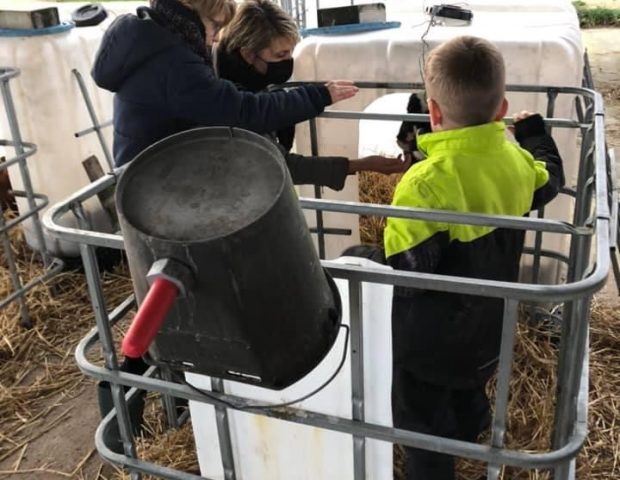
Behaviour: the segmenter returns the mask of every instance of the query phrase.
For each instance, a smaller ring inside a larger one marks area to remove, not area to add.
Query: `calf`
[[[7,169],[0,169],[0,206],[2,211],[10,210],[17,213],[17,207],[14,195],[12,193],[12,188],[10,180]],[[0,160],[0,164],[6,160],[3,156]]]
[[[416,156],[417,146],[416,135],[423,133],[428,133],[431,131],[430,122],[414,122],[404,121],[401,125],[400,129],[397,135],[397,143],[406,155],[408,154],[412,155],[412,161],[416,161],[423,158],[419,153]],[[416,93],[412,93],[409,98],[407,106],[407,113],[411,114],[428,113],[426,106],[424,106]]]

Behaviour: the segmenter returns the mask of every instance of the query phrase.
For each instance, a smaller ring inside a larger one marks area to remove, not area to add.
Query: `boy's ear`
[[[431,98],[427,98],[427,105],[430,118],[431,127],[434,131],[438,127],[440,127],[443,121],[443,118],[441,110],[437,102]]]
[[[254,61],[256,57],[256,55],[249,49],[245,47],[241,47],[240,50],[240,54],[241,56],[246,62],[247,63],[251,65]]]
[[[508,102],[506,98],[503,98],[495,118],[495,121],[500,121],[506,116],[509,106]]]

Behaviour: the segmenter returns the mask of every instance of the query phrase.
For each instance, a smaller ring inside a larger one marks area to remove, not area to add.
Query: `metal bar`
[[[111,372],[105,368],[90,363],[85,356],[85,340],[94,343],[92,337],[80,342],[76,355],[80,369],[86,374],[94,378],[116,382],[129,386],[151,391],[163,392],[172,395],[213,405],[220,405],[222,401],[243,406],[243,411],[291,422],[343,433],[347,433],[392,443],[396,443],[415,448],[420,448],[450,455],[464,457],[482,461],[528,468],[546,468],[553,467],[574,456],[580,449],[585,439],[587,429],[585,422],[578,422],[568,442],[560,448],[549,452],[539,453],[495,449],[490,446],[402,430],[366,422],[361,423],[346,418],[293,408],[254,409],[250,406],[256,400],[212,392],[210,399],[186,386],[161,380],[123,372]],[[586,407],[581,401],[578,406],[580,411]]]
[[[96,127],[90,127],[83,130],[79,131],[74,134],[75,137],[78,138],[85,136],[98,130],[97,129]],[[99,128],[105,128],[114,124],[112,120],[109,120],[104,122],[99,125]]]
[[[157,465],[132,457],[113,452],[105,442],[106,435],[113,421],[118,420],[114,409],[99,425],[95,433],[95,446],[99,454],[105,461],[122,466],[134,471],[139,471],[153,476],[157,478],[172,480],[210,480],[205,477],[184,472],[174,469]]]
[[[607,171],[606,166],[606,154],[604,124],[604,117],[602,113],[597,113],[594,118],[595,126],[595,140],[594,145],[595,151],[596,187],[595,191],[596,199],[596,212],[597,218],[611,219],[611,215],[608,202],[607,181],[606,175]]]
[[[415,219],[448,223],[498,227],[523,230],[542,231],[554,233],[589,236],[593,233],[591,228],[582,226],[575,226],[567,222],[552,220],[535,219],[518,216],[489,215],[442,210],[392,206],[366,203],[307,198],[301,197],[299,201],[302,208],[317,210],[383,217]]]
[[[16,290],[0,302],[0,310],[10,303],[18,298],[23,298],[20,301],[20,308],[24,300],[23,295],[38,285],[45,282],[61,272],[64,267],[64,262],[58,259],[53,259],[52,263],[47,268],[47,272],[44,274],[36,278],[27,284]],[[12,277],[11,267],[9,264],[9,269]],[[22,326],[29,326],[26,324],[22,323]],[[1,235],[4,237],[7,235]]]
[[[556,408],[556,421],[553,439],[553,446],[562,445],[572,434],[573,426],[579,416],[578,400],[583,371],[583,364],[582,360],[587,351],[588,323],[591,298],[577,300],[571,320],[571,332],[561,338],[561,348],[566,348],[567,354],[561,359],[564,363],[557,366],[562,376],[558,375],[559,393]],[[570,462],[564,462],[555,469],[555,478],[562,479],[569,479]]]
[[[520,300],[559,301],[576,297],[585,293],[595,292],[605,284],[610,262],[609,256],[597,250],[596,268],[588,278],[563,285],[548,285],[518,284],[507,282],[499,282],[480,279],[474,280],[468,278],[411,272],[397,271],[387,272],[383,270],[366,269],[349,265],[341,265],[326,261],[322,262],[323,266],[328,267],[333,274],[340,278],[352,279],[356,278],[362,281],[416,288],[428,288],[440,291],[458,291],[458,293],[478,295],[483,288],[485,296],[515,298]],[[44,217],[46,228],[58,238],[85,243],[89,245],[123,249],[123,241],[121,236],[91,232],[63,227],[52,221],[52,217],[60,213],[60,208],[57,206],[49,208]],[[596,237],[601,235],[600,228],[608,228],[609,222],[602,223],[598,221],[596,227]],[[600,239],[602,246],[608,250],[608,234]]]
[[[539,231],[535,232],[534,249],[535,250],[532,269],[532,278],[531,283],[538,283],[541,260],[540,251],[542,247],[543,237],[543,233]],[[547,101],[546,118],[553,118],[554,114],[556,101],[558,94],[557,90],[547,90]],[[544,218],[545,214],[545,208],[544,206],[539,209],[537,213],[538,218]],[[546,123],[546,130],[548,135],[552,135],[552,126]]]
[[[180,426],[174,398],[169,395],[162,395],[161,399],[164,409],[166,415],[166,419],[168,428],[176,429]],[[172,375],[170,369],[166,366],[161,366],[159,369],[159,374],[162,380],[170,382],[173,380]]]
[[[102,340],[102,353],[106,368],[118,374],[118,366],[109,319],[107,313],[94,247],[80,243],[80,249],[90,297],[95,317],[97,328]],[[119,430],[125,454],[131,457],[136,457],[136,452],[129,414],[122,384],[110,379],[110,385],[113,402],[117,413]],[[90,223],[82,205],[79,203],[74,205],[73,211],[81,228],[90,229]],[[138,474],[132,473],[132,478],[138,480],[142,477]]]
[[[215,405],[216,422],[222,462],[225,480],[235,480],[236,476],[229,419],[226,407]],[[223,380],[211,377],[211,388],[213,392],[225,393]]]
[[[9,160],[6,160],[0,163],[0,170],[4,170],[15,164],[17,164],[21,161],[31,156],[38,151],[34,144],[23,142],[22,146],[24,150],[23,153],[17,155]],[[0,146],[5,147],[11,147],[15,148],[16,143],[12,141],[0,140]]]
[[[611,264],[614,277],[618,294],[620,295],[620,264],[618,260],[618,255],[617,251],[612,251],[610,255],[611,257]]]
[[[586,101],[579,97],[575,97],[575,109],[578,122],[584,124],[586,123],[584,109],[582,101]],[[581,128],[580,130],[582,134],[582,138],[587,129],[585,128]]]
[[[612,248],[616,248],[619,239],[620,231],[620,225],[618,221],[619,209],[620,209],[619,200],[620,202],[618,188],[616,185],[616,176],[617,172],[616,167],[615,150],[609,148],[608,152],[609,164],[609,175],[612,180],[610,187],[611,193],[611,206],[610,217],[611,221],[610,226],[610,241]]]
[[[363,325],[362,283],[352,280],[349,284],[349,301],[351,336],[350,346],[351,360],[351,383],[352,417],[353,421],[364,422],[365,418],[364,377]],[[366,453],[365,449],[366,443],[364,437],[354,436],[353,439],[354,476],[354,480],[365,480],[366,476]]]
[[[583,82],[585,87],[589,89],[594,89],[595,87],[591,70],[587,49],[584,53],[584,77]]]
[[[403,114],[377,113],[361,112],[341,110],[329,110],[322,113],[319,117],[324,118],[358,120],[375,120],[398,121],[421,122],[428,122],[430,118],[428,114]],[[570,119],[566,119],[544,118],[545,125],[560,128],[582,128],[588,126]],[[505,117],[503,120],[506,125],[510,125],[514,123],[513,118]]]
[[[577,401],[577,408],[576,423],[579,425],[587,425],[588,417],[588,401],[589,379],[589,327],[586,321],[586,333],[584,353],[580,363],[582,367],[581,370],[581,376]],[[573,457],[568,466],[568,474],[565,480],[574,480],[575,478],[576,457]],[[555,478],[561,478],[561,472],[556,472]]]
[[[350,229],[338,228],[323,228],[323,234],[326,235],[335,235],[348,236],[352,235],[352,231]],[[317,233],[317,229],[315,228],[309,228],[310,233]]]
[[[39,212],[48,205],[48,200],[46,196],[38,194],[35,194],[33,198],[43,200],[43,202],[36,207],[35,210],[31,210],[14,218],[8,222],[2,223],[0,226],[0,234],[8,231],[18,225],[22,223],[29,218],[33,216]],[[17,197],[22,195],[14,195]],[[14,194],[19,192],[13,192]]]
[[[323,212],[318,210],[315,211],[316,221],[316,227],[319,258],[321,259],[325,259],[325,242],[323,224]],[[316,120],[311,118],[309,122],[311,147],[311,154],[314,156],[318,156],[318,144]],[[314,195],[316,199],[321,199],[321,189],[319,185],[314,185]]]
[[[512,363],[517,321],[518,317],[518,302],[511,299],[505,298],[504,302],[503,323],[497,381],[497,388],[492,428],[491,447],[498,449],[503,448],[504,444],[504,437],[506,430],[506,424]],[[500,469],[500,464],[489,463],[487,471],[487,478],[495,480],[499,477]]]
[[[556,89],[551,88],[547,90],[547,102],[546,117],[550,119],[554,118],[555,106],[559,91]],[[552,134],[552,126],[548,123],[546,124],[547,130],[547,134],[550,135]]]
[[[114,170],[114,164],[112,156],[107,145],[101,129],[105,126],[100,124],[89,94],[81,74],[77,69],[72,69],[72,72],[76,79],[93,125],[92,129],[96,132],[100,144],[110,170]],[[74,135],[78,136],[79,132]]]
[[[596,268],[589,278],[564,285],[546,285],[514,284],[507,282],[496,282],[478,279],[476,282],[466,278],[407,272],[388,272],[322,262],[343,278],[351,279],[356,277],[363,281],[418,288],[432,288],[442,291],[452,291],[458,287],[459,293],[480,294],[481,287],[487,296],[500,297],[510,297],[522,300],[558,301],[571,298],[600,289],[605,282],[610,263],[609,256],[597,250]],[[48,231],[58,238],[92,245],[123,249],[122,236],[92,232],[64,227],[56,223],[56,219],[63,215],[75,201],[87,200],[91,195],[113,183],[113,176],[107,176],[78,192],[64,202],[51,207],[44,216],[44,223]],[[349,202],[330,202],[323,200],[301,199],[302,206],[337,211],[385,215],[406,218],[443,218],[454,214],[438,211],[430,211],[426,214],[396,207],[372,206]],[[512,217],[507,217],[503,220],[488,221],[480,219],[479,224],[492,224],[523,229],[535,229],[538,223],[556,226],[545,230],[560,233],[586,234],[590,229],[577,228],[563,222],[518,218],[514,220],[514,225],[506,220]],[[601,236],[600,227],[608,228],[609,222],[602,223],[598,221],[596,225],[596,235],[608,250],[608,234]],[[460,220],[460,223],[477,224],[469,214],[467,221]]]
[[[537,230],[578,235],[592,235],[592,229],[587,227],[575,227],[569,223],[553,220],[542,220],[519,217],[482,215],[423,209],[387,206],[381,205],[307,198],[301,197],[300,202],[301,208],[364,215],[372,215],[386,217],[420,219],[432,221],[440,221],[467,224],[531,230]],[[60,224],[60,218],[69,211],[73,203],[85,201],[100,191],[114,184],[114,176],[106,176],[81,190],[64,201],[49,208],[43,216],[43,223],[50,234],[58,239],[73,242],[118,249],[123,249],[122,236],[97,232],[90,232],[74,228],[66,227]]]
[[[562,445],[569,436],[572,423],[575,416],[575,410],[574,406],[578,387],[575,376],[580,377],[579,365],[574,364],[585,347],[585,338],[587,331],[587,314],[589,306],[589,296],[586,294],[587,303],[585,311],[583,297],[566,303],[563,313],[562,331],[558,364],[558,375],[556,397],[556,407],[554,421],[553,446]],[[601,164],[600,153],[596,148],[596,134],[600,126],[594,123],[594,138],[590,128],[584,136],[577,188],[578,194],[574,211],[574,223],[579,226],[588,220],[592,199],[587,193],[593,186],[589,181],[595,171],[598,178],[601,174],[600,170]],[[591,242],[585,237],[573,237],[571,244],[569,256],[572,260],[567,273],[568,281],[581,279],[585,274],[588,265]],[[566,465],[555,472],[560,478],[567,475]],[[596,189],[600,188],[600,183],[597,177],[595,185]],[[591,147],[593,140],[595,148]],[[604,191],[607,186],[605,181]]]
[[[20,156],[26,153],[17,120],[17,116],[8,81],[1,81],[0,88],[4,104],[10,132],[16,154]],[[31,211],[36,209],[36,204],[33,195],[33,191],[32,184],[27,163],[22,159],[18,164],[23,185],[27,195],[27,203]],[[38,213],[33,214],[32,224],[35,237],[40,249],[40,254],[44,264],[47,268],[50,262],[50,258],[47,253],[46,245]]]
[[[534,250],[534,255],[532,271],[532,276],[531,283],[538,284],[540,266],[541,262],[541,253],[542,243],[543,239],[541,231],[535,231]],[[543,219],[545,215],[545,208],[544,206],[537,210],[537,218]]]
[[[543,257],[547,257],[559,261],[563,263],[568,264],[570,259],[567,255],[560,254],[556,252],[544,249],[541,249],[540,254]],[[534,255],[534,249],[526,246],[523,250],[523,254]]]
[[[545,93],[552,89],[560,94],[582,95],[593,98],[599,93],[591,88],[559,86],[551,85],[547,86],[520,84],[510,84],[506,85],[506,92],[530,93]],[[421,82],[387,82],[365,81],[354,81],[355,85],[361,89],[381,89],[404,90],[425,90],[425,85]],[[294,87],[311,84],[316,85],[324,85],[328,79],[323,80],[307,81],[298,81],[288,82],[284,84],[287,87]]]

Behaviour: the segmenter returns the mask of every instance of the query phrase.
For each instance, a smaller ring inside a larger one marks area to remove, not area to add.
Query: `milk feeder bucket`
[[[174,368],[274,389],[285,388],[306,375],[323,359],[335,341],[341,322],[340,297],[333,281],[321,266],[282,155],[270,141],[256,134],[239,129],[214,127],[196,129],[168,137],[139,154],[122,173],[116,192],[117,208],[139,310],[123,342],[123,354],[136,358],[147,353],[150,361]]]

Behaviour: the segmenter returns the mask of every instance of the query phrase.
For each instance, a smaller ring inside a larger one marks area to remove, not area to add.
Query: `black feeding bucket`
[[[321,266],[282,155],[273,144],[261,136],[239,129],[214,127],[195,129],[166,138],[141,153],[123,172],[117,187],[116,200],[132,278],[140,309],[123,344],[124,353],[135,358],[148,350],[152,360],[172,367],[277,389],[289,386],[312,370],[330,350],[337,336],[341,318],[340,298],[333,282]]]

